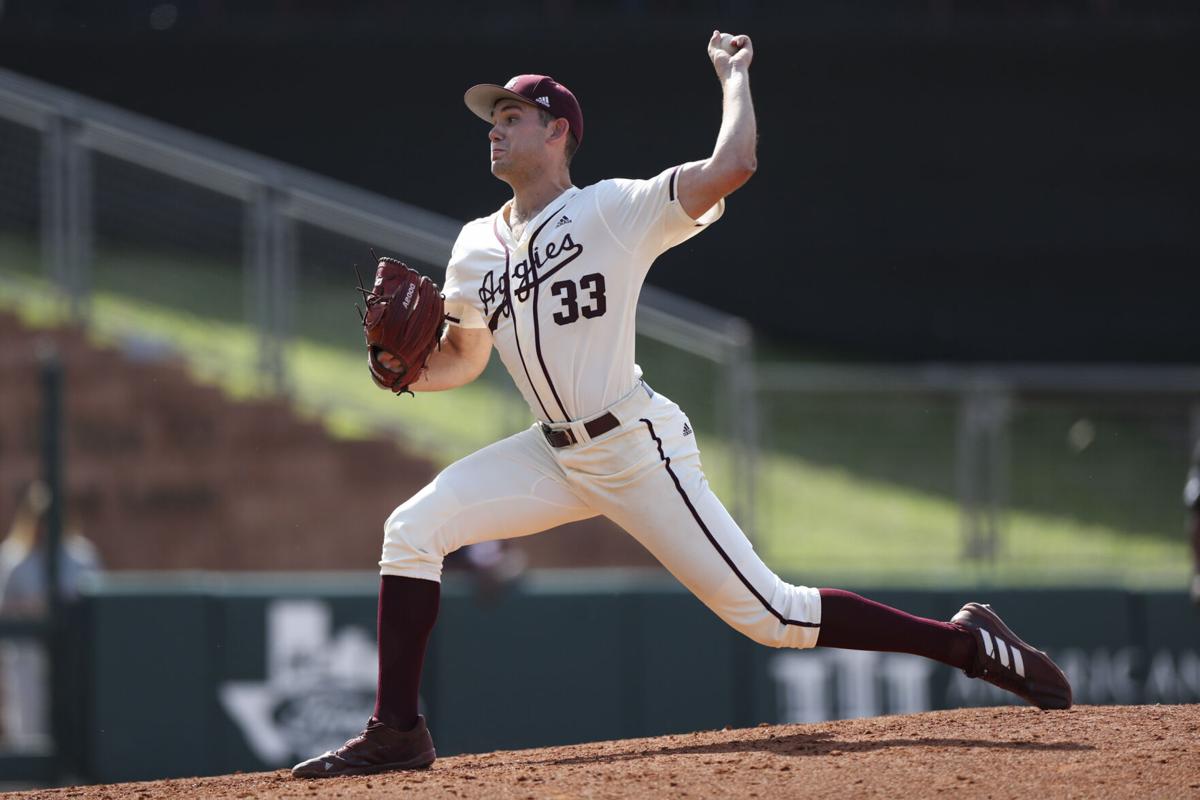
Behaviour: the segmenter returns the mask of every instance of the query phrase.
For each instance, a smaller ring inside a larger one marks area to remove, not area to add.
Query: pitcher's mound
[[[42,797],[93,800],[216,798],[344,798],[394,796],[429,798],[741,798],[874,797],[1023,798],[1200,797],[1200,706],[1082,707],[1060,713],[1013,707],[968,709],[805,725],[780,725],[444,758],[427,771],[312,781],[293,780],[286,771],[53,790],[35,794]]]

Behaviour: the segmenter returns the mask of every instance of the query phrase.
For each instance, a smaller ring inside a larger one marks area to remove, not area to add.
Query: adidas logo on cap
[[[548,96],[542,96],[535,99],[537,103],[543,106],[548,107],[550,103]]]

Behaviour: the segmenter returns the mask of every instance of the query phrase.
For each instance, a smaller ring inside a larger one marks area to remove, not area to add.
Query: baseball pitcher
[[[670,166],[647,180],[613,179],[578,188],[570,178],[570,165],[584,139],[584,118],[575,94],[549,76],[526,74],[500,85],[476,84],[464,95],[468,109],[486,122],[490,172],[512,188],[512,198],[494,213],[465,224],[453,247],[442,296],[424,279],[396,261],[381,260],[364,317],[371,377],[389,391],[432,392],[460,387],[480,376],[495,348],[537,421],[529,428],[456,462],[393,512],[385,523],[378,612],[379,678],[376,708],[363,733],[341,747],[295,766],[296,777],[324,777],[426,767],[435,760],[434,744],[416,703],[426,642],[436,620],[443,558],[463,545],[530,534],[603,513],[631,534],[718,616],[751,639],[771,647],[835,647],[912,653],[938,660],[995,684],[1046,710],[1070,707],[1072,692],[1065,676],[1045,654],[1020,640],[988,606],[969,602],[950,622],[918,618],[847,592],[790,585],[764,564],[706,481],[692,427],[684,411],[644,378],[634,359],[636,303],[647,272],[660,254],[705,232],[724,214],[726,198],[748,182],[756,170],[756,124],[749,81],[754,49],[749,37],[714,31],[706,46],[723,95],[723,118],[710,157]]]

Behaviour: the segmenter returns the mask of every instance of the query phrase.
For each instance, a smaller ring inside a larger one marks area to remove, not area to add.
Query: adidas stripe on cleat
[[[988,605],[968,602],[950,621],[965,629],[975,637],[977,645],[976,659],[970,669],[964,670],[968,677],[979,678],[1014,694],[1043,710],[1071,708],[1072,702],[1072,689],[1066,676],[1047,654],[1030,646],[1015,635]]]

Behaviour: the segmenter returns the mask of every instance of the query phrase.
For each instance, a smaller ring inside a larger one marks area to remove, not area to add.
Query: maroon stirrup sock
[[[404,731],[410,730],[417,722],[420,679],[428,639],[437,617],[440,600],[440,582],[389,575],[381,577],[378,605],[377,627],[378,645],[378,685],[374,716],[386,725]]]
[[[932,659],[960,669],[969,669],[973,664],[976,648],[975,639],[968,631],[951,623],[918,617],[844,590],[821,588],[820,593],[822,602],[821,623],[817,646],[875,651],[910,653]]]

